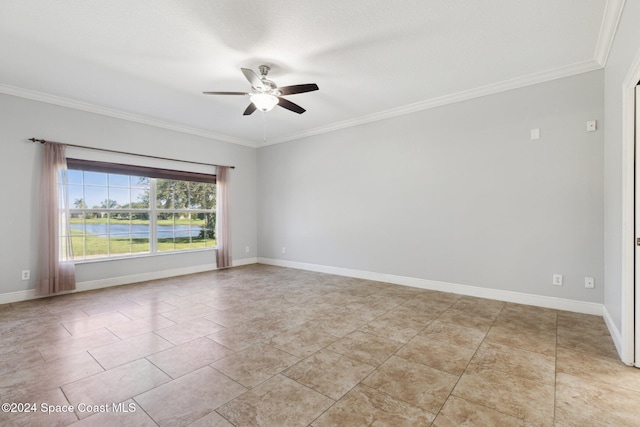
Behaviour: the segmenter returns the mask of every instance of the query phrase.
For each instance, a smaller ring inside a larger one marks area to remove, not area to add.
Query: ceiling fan
[[[266,78],[271,67],[264,65],[259,65],[260,77],[253,70],[245,68],[241,68],[242,72],[251,85],[250,92],[216,92],[206,91],[202,94],[209,95],[249,95],[251,102],[242,115],[250,115],[257,109],[266,112],[272,110],[277,104],[281,107],[300,114],[304,113],[306,110],[300,106],[282,97],[283,96],[308,92],[318,90],[317,84],[313,83],[279,87],[272,81]]]

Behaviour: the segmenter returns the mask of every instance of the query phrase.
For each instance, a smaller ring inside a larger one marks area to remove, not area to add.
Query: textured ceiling
[[[0,5],[0,92],[11,94],[254,146],[274,143],[560,77],[603,67],[624,0],[264,0],[260,1],[238,0],[1,0]],[[308,110],[302,116],[280,108],[243,117],[242,113],[250,101],[243,96],[203,96],[202,91],[248,91],[249,85],[240,71],[241,67],[256,69],[262,63],[272,67],[269,77],[280,86],[316,82],[321,90],[287,97]]]

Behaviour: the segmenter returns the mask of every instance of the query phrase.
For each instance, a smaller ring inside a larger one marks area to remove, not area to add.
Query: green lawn
[[[106,256],[110,254],[132,254],[149,252],[150,248],[149,239],[114,238],[98,237],[87,232],[86,237],[81,230],[71,230],[73,252],[75,258]],[[182,238],[158,239],[158,252],[162,252],[195,248],[216,247],[216,240],[208,239],[189,238]]]

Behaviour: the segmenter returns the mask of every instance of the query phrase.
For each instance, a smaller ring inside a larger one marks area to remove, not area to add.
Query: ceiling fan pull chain
[[[267,113],[263,112],[263,143],[266,143],[266,114]]]

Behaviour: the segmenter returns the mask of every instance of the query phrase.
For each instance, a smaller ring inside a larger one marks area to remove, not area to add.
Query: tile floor
[[[237,268],[0,306],[0,398],[3,403],[29,404],[30,413],[0,413],[0,425],[151,426],[367,426],[639,426],[640,422],[640,371],[620,363],[602,318],[343,277],[261,265]]]

